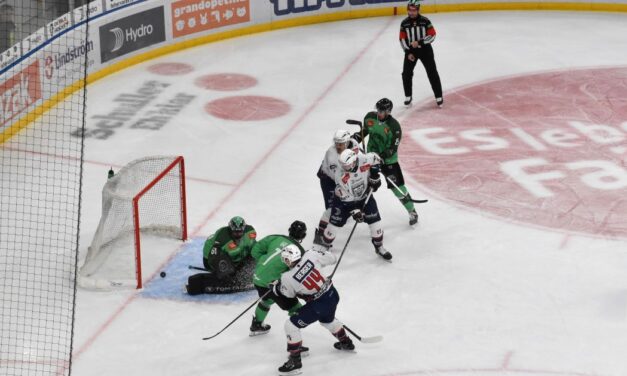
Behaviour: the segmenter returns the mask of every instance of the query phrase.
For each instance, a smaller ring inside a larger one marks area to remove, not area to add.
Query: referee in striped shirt
[[[401,46],[405,53],[402,76],[404,90],[406,98],[403,104],[408,105],[412,102],[412,86],[413,72],[418,60],[420,60],[425,69],[438,106],[440,108],[443,104],[442,89],[439,75],[436,66],[433,49],[431,45],[435,38],[436,32],[429,19],[419,14],[420,7],[419,0],[409,0],[407,7],[408,17],[403,20],[401,24],[399,37]]]

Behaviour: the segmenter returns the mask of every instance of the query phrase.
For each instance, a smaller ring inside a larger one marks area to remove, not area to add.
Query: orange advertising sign
[[[250,0],[182,0],[171,3],[172,17],[172,31],[175,38],[230,25],[238,24],[250,21]]]
[[[25,111],[30,106],[42,98],[42,92],[39,65],[39,60],[36,61],[14,76],[3,83],[0,83],[0,129],[16,117]]]

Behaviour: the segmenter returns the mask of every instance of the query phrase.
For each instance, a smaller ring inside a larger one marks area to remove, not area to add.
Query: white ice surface
[[[358,228],[334,280],[341,296],[337,316],[361,335],[384,335],[383,343],[368,345],[357,343],[357,353],[339,353],[332,348],[333,337],[316,323],[302,332],[312,354],[303,360],[305,375],[523,375],[586,375],[621,376],[627,374],[627,249],[626,241],[573,235],[565,241],[564,234],[505,222],[434,199],[419,207],[421,226],[413,231],[407,225],[407,215],[390,193],[383,189],[376,195],[383,220],[386,247],[395,255],[391,265],[375,257],[365,225]],[[109,165],[120,166],[133,159],[154,154],[185,155],[188,177],[189,230],[193,236],[206,236],[234,215],[241,215],[258,229],[260,236],[285,231],[293,219],[304,219],[311,230],[304,244],[309,245],[324,204],[315,173],[335,129],[346,127],[344,119],[362,117],[382,95],[392,98],[402,119],[401,51],[396,39],[401,17],[357,20],[280,30],[197,47],[136,66],[97,82],[88,88],[88,128],[93,127],[92,116],[110,113],[115,95],[134,92],[145,81],[155,79],[173,84],[160,98],[166,99],[179,92],[198,97],[159,132],[122,128],[107,141],[87,140],[81,242],[82,257],[92,237],[100,216],[100,193]],[[287,315],[274,306],[266,320],[274,327],[267,336],[248,338],[249,313],[217,338],[207,342],[200,338],[215,333],[252,302],[212,304],[138,298],[133,290],[99,293],[80,290],[78,294],[73,376],[118,375],[272,375],[286,358],[283,324]],[[488,79],[547,70],[582,67],[621,66],[627,63],[627,18],[621,14],[552,12],[486,12],[428,15],[439,32],[434,46],[444,91]],[[266,121],[242,122],[221,120],[204,113],[203,104],[222,97],[247,94],[273,96],[287,101],[293,107],[286,116]],[[226,72],[248,74],[260,81],[256,87],[237,92],[209,91],[192,86],[193,76]],[[197,69],[189,76],[157,77],[145,69],[158,62],[186,62]],[[414,81],[416,101],[433,96],[421,67],[417,66]],[[177,250],[168,242],[168,248],[158,250],[144,274],[148,277]],[[423,196],[419,182],[408,181],[414,196]],[[335,243],[340,249],[350,230],[347,225]]]

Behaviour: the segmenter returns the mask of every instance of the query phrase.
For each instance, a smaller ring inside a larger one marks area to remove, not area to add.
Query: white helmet
[[[339,163],[345,171],[352,171],[355,166],[357,162],[357,155],[354,151],[350,149],[345,149],[340,155],[338,159]]]
[[[301,259],[302,255],[300,250],[295,244],[290,244],[282,248],[281,253],[281,257],[283,262],[288,266],[290,266],[297,262]]]
[[[335,144],[343,143],[346,144],[349,142],[351,135],[348,131],[344,130],[338,130],[334,135],[333,140]]]

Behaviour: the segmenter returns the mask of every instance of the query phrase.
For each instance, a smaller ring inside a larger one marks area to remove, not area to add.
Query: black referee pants
[[[442,97],[442,88],[440,79],[435,62],[433,49],[431,45],[427,44],[417,49],[412,49],[411,53],[417,58],[413,61],[409,60],[407,52],[405,55],[402,76],[405,96],[409,97],[412,96],[412,88],[413,72],[419,59],[422,64],[426,72],[435,97]]]

